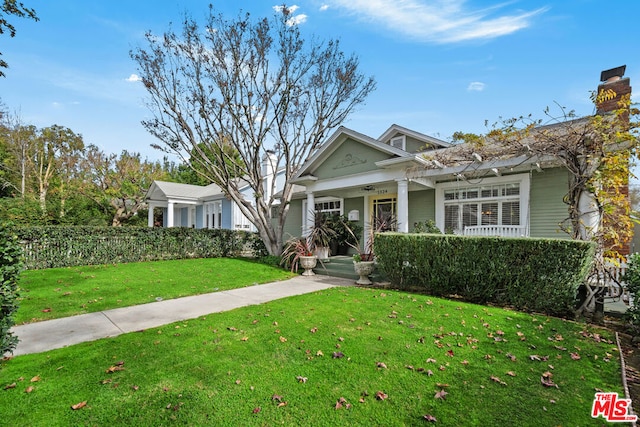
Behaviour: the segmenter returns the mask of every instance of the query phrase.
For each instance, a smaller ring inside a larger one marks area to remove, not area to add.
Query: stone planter
[[[362,261],[358,262],[353,260],[355,273],[361,277],[356,281],[356,284],[363,285],[371,285],[372,283],[368,276],[372,274],[375,268],[375,264],[374,261]]]
[[[317,264],[317,258],[314,254],[310,256],[300,256],[299,259],[300,266],[304,269],[303,276],[312,276],[316,274],[313,271]]]
[[[329,247],[327,246],[318,246],[314,251],[314,255],[318,257],[317,258],[323,262],[329,262]]]

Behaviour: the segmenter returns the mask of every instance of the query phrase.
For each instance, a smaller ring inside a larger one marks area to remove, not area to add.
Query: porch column
[[[309,191],[305,194],[307,195],[306,216],[306,222],[302,231],[302,236],[307,237],[314,226],[315,222],[314,216],[315,212],[315,206],[314,195],[312,191]]]
[[[174,225],[174,203],[172,202],[168,202],[167,207],[167,227],[173,227]]]
[[[397,190],[397,224],[398,232],[408,233],[409,229],[408,210],[408,179],[398,179],[397,182],[398,189]]]
[[[154,207],[153,205],[149,203],[148,206],[148,227],[153,227],[154,225],[154,216],[153,211],[154,213]]]

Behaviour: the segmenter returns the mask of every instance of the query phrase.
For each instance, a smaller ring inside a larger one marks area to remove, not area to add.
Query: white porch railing
[[[500,225],[484,225],[482,226],[467,226],[464,228],[463,235],[468,236],[489,236],[512,237],[527,237],[526,226]]]

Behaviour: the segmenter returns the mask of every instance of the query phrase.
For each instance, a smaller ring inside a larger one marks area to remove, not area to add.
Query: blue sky
[[[633,0],[524,0],[520,1],[456,0],[297,0],[288,4],[296,6],[294,16],[304,33],[324,39],[338,38],[346,52],[358,54],[362,72],[375,77],[378,88],[344,125],[372,137],[378,137],[393,123],[446,140],[456,131],[483,133],[485,121],[530,114],[542,118],[544,107],[559,104],[582,115],[594,112],[588,96],[599,84],[600,71],[626,64],[632,86],[636,86],[635,102],[640,101],[640,26],[634,24],[640,15],[640,2]],[[135,77],[136,65],[129,57],[129,50],[145,45],[144,32],[163,33],[172,22],[177,30],[185,11],[197,18],[205,17],[210,1],[221,12],[234,17],[241,9],[257,17],[270,16],[279,1],[259,0],[164,0],[22,0],[37,11],[40,22],[11,18],[18,31],[15,38],[0,35],[0,50],[10,67],[0,82],[0,98],[10,112],[17,113],[25,123],[42,127],[59,124],[83,135],[86,144],[94,144],[113,154],[127,148],[155,161],[164,155],[149,145],[157,142],[139,123],[150,115],[143,103],[146,93]]]

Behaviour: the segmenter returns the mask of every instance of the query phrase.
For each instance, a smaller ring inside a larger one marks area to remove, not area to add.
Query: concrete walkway
[[[169,300],[40,322],[18,326],[11,329],[20,340],[13,356],[42,352],[84,342],[160,326],[171,323],[246,306],[259,304],[286,297],[304,294],[337,286],[353,286],[353,280],[319,275],[308,277],[298,276],[288,280],[243,288]]]

